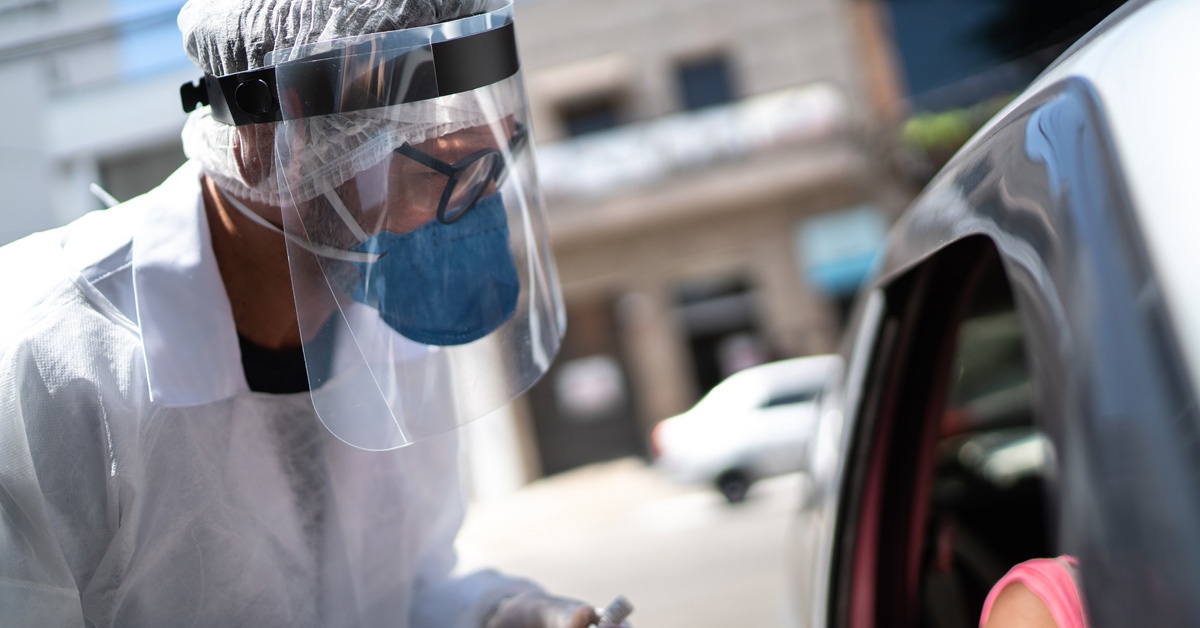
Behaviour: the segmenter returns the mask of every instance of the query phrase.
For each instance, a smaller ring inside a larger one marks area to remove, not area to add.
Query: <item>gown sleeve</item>
[[[437,499],[436,495],[428,495],[439,506],[429,518],[417,573],[415,598],[410,618],[412,628],[481,628],[502,599],[525,592],[542,590],[534,582],[489,569],[484,569],[464,574],[456,571],[455,539],[462,525],[465,513],[457,457],[457,442],[453,436],[443,436],[430,443],[423,468],[431,472],[431,482],[425,483],[426,487],[437,486],[434,491],[453,498]]]
[[[98,405],[92,383],[78,380],[71,372],[52,368],[51,362],[37,359],[36,341],[0,348],[0,536],[0,626],[84,626],[80,591],[106,547],[109,534],[106,510],[106,477]]]

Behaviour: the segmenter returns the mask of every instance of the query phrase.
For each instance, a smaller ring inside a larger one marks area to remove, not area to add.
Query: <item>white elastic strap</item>
[[[324,195],[346,226],[358,240],[359,242],[363,242],[370,238],[370,235],[365,232],[353,217],[336,192],[330,191],[324,193]]]
[[[120,202],[96,183],[92,182],[89,186],[89,191],[107,207],[105,208],[111,208],[120,204]]]
[[[382,256],[378,254],[364,253],[349,251],[310,242],[286,232],[250,209],[234,197],[223,193],[222,197],[247,218],[258,225],[281,235],[298,246],[316,255],[332,259],[350,262],[367,263],[374,263]]]

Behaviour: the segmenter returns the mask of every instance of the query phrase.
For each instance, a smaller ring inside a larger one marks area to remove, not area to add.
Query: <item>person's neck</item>
[[[298,322],[285,240],[283,236],[255,223],[231,206],[211,179],[205,175],[202,179],[202,192],[213,251],[230,303],[236,329],[243,338],[263,348],[275,350],[294,349],[301,346],[302,340]],[[250,209],[277,223],[279,209],[254,203],[245,203]]]

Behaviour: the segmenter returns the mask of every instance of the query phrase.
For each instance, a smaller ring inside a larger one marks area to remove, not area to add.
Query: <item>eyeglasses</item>
[[[397,148],[395,152],[448,177],[441,195],[437,211],[437,220],[447,225],[461,219],[475,204],[492,183],[501,184],[507,173],[505,154],[495,148],[485,148],[469,155],[452,164],[439,159],[406,143]],[[522,125],[518,124],[509,143],[508,152],[511,157],[524,149],[527,140],[527,129]]]

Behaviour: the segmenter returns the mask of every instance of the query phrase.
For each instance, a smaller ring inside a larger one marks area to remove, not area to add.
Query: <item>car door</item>
[[[797,520],[795,565],[796,623],[805,626],[948,626],[976,624],[984,593],[1003,572],[1024,558],[1070,554],[1080,560],[1082,592],[1093,626],[1200,624],[1200,483],[1200,420],[1176,329],[1191,322],[1171,319],[1163,286],[1148,259],[1138,217],[1127,190],[1121,160],[1158,158],[1119,154],[1108,133],[1105,108],[1085,79],[1069,79],[1026,98],[951,163],[893,231],[881,277],[861,302],[847,347],[848,369],[821,418],[811,486]]]
[[[987,238],[975,237],[958,242],[889,287],[888,300],[900,306],[888,313],[883,324],[892,331],[882,341],[893,358],[878,374],[864,410],[849,472],[849,499],[843,503],[844,526],[839,529],[840,554],[835,585],[835,625],[864,626],[888,625],[944,628],[974,624],[991,585],[1012,566],[1030,558],[1051,555],[1052,549],[1044,505],[1053,470],[1051,444],[1034,408],[1026,335],[999,252]]]

